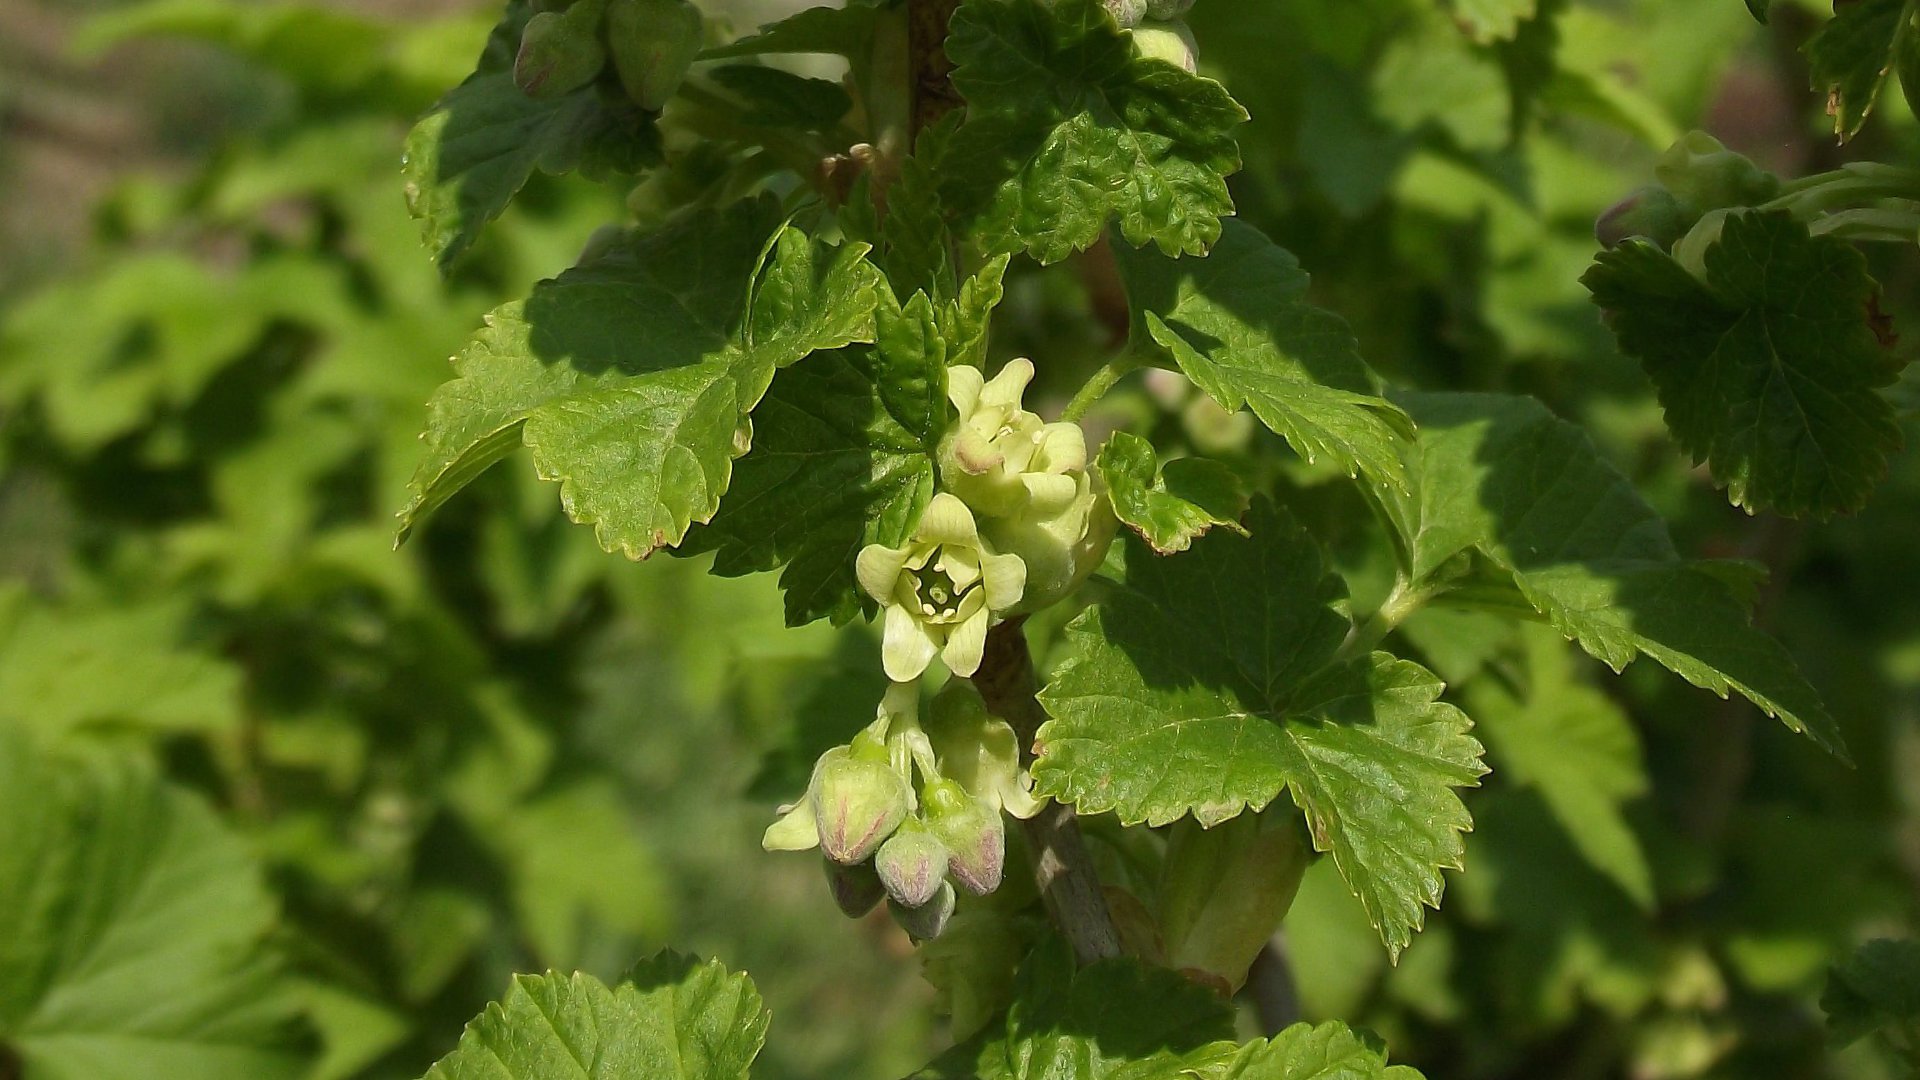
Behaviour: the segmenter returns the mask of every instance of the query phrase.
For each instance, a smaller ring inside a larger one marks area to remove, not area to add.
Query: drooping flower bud
[[[938,836],[918,819],[909,818],[880,848],[874,858],[874,867],[887,895],[896,902],[909,908],[919,908],[931,901],[938,891],[947,871],[948,851]]]
[[[951,885],[942,881],[934,897],[924,904],[916,907],[908,907],[889,899],[889,910],[896,922],[916,941],[928,941],[939,937],[945,930],[952,916],[957,900],[955,892]]]
[[[1198,43],[1187,24],[1181,19],[1164,20],[1146,19],[1136,25],[1132,31],[1134,45],[1138,53],[1146,58],[1164,61],[1190,73],[1197,72]]]
[[[958,784],[969,796],[1023,820],[1032,817],[1045,803],[1033,795],[1031,776],[1021,766],[1018,739],[1008,722],[990,716],[982,697],[971,683],[957,680],[949,682],[932,701],[924,729],[935,755],[940,775]]]
[[[885,745],[865,731],[848,747],[838,747],[824,754],[817,767],[812,796],[812,808],[821,848],[826,857],[845,866],[866,861],[900,825],[909,812],[910,794],[906,781],[890,762]]]
[[[1659,186],[1642,187],[1603,213],[1595,222],[1595,237],[1602,246],[1611,249],[1630,237],[1643,237],[1665,248],[1683,235],[1694,217],[1669,190]]]
[[[701,47],[704,28],[701,12],[686,0],[610,0],[606,15],[607,42],[619,77],[630,98],[644,109],[657,112],[674,96]]]
[[[530,97],[541,100],[562,96],[591,82],[605,65],[607,57],[599,32],[607,0],[583,0],[564,11],[548,11],[534,15],[524,27],[513,70],[514,83]]]
[[[1020,600],[1026,584],[1026,568],[1018,556],[997,553],[983,542],[971,510],[958,498],[946,492],[933,496],[910,543],[897,549],[871,544],[857,556],[857,578],[864,591],[884,606],[883,664],[890,679],[901,684],[918,678],[937,654],[955,675],[970,676],[979,668],[988,628]]]
[[[848,918],[860,918],[873,910],[885,895],[886,891],[873,865],[868,863],[844,866],[829,859],[822,859],[830,891],[838,907]]]
[[[1005,850],[1004,828],[1000,813],[983,800],[970,797],[956,782],[942,780],[929,785],[923,794],[929,827],[949,851],[947,869],[955,880],[973,894],[984,896],[998,888],[1004,872]]]

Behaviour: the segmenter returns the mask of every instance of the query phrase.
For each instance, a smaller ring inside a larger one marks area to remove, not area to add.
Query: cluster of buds
[[[1131,32],[1136,49],[1144,56],[1174,64],[1191,73],[1197,69],[1197,42],[1183,18],[1195,0],[1104,0],[1104,5],[1122,28]]]
[[[917,941],[938,938],[952,916],[960,891],[983,897],[997,889],[1002,879],[1006,849],[1002,812],[1028,817],[1040,807],[1018,762],[1016,741],[1009,725],[990,717],[972,686],[955,680],[936,699],[925,727],[919,721],[917,683],[895,683],[882,701],[875,721],[847,744],[831,749],[817,761],[807,792],[768,829],[762,841],[765,849],[795,851],[820,848],[835,903],[850,917],[863,917],[885,899],[895,920]]]
[[[592,83],[610,63],[629,99],[649,111],[659,111],[678,89],[702,45],[705,27],[701,14],[689,0],[535,0],[536,11],[523,29],[513,72],[516,85],[531,98],[544,99],[565,95]]]
[[[1684,136],[1664,153],[1654,170],[1656,183],[1638,190],[1602,214],[1595,224],[1596,237],[1603,246],[1613,247],[1630,237],[1644,237],[1664,248],[1672,248],[1698,226],[1705,225],[1716,236],[1726,208],[1759,205],[1780,194],[1780,181],[1745,157],[1730,150],[1706,132],[1694,131]]]

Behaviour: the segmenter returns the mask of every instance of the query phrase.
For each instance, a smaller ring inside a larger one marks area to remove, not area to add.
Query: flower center
[[[956,586],[943,560],[938,556],[927,565],[913,574],[922,614],[930,618],[951,619],[957,615],[960,600],[967,591]]]

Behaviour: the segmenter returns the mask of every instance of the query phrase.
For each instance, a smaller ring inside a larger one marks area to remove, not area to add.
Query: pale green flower
[[[944,486],[982,514],[996,517],[1023,514],[1053,515],[1071,505],[1079,491],[1076,477],[1085,472],[1089,454],[1083,431],[1073,423],[1044,423],[1037,415],[1021,408],[1021,399],[1035,371],[1030,360],[1018,359],[1009,362],[990,382],[973,366],[956,366],[948,370],[948,396],[960,415],[941,446],[940,461]]]
[[[858,555],[856,567],[859,585],[884,607],[883,665],[890,679],[901,684],[918,678],[937,654],[955,676],[972,676],[979,668],[988,629],[1007,610],[1019,602],[1025,587],[1026,569],[1019,556],[994,554],[982,541],[972,512],[958,497],[942,491],[931,500],[911,541],[900,549],[871,544]]]

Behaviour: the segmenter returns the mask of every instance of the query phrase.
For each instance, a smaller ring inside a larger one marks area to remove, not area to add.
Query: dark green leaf
[[[472,244],[486,223],[499,215],[536,170],[557,174],[580,168],[592,174],[637,171],[659,162],[660,140],[651,115],[626,102],[601,96],[593,85],[543,101],[526,96],[514,83],[510,65],[527,15],[526,4],[516,1],[490,41],[477,70],[414,126],[405,143],[404,170],[408,207],[421,226],[424,243],[444,271]]]
[[[1846,1046],[1884,1027],[1901,1027],[1911,1030],[1920,1023],[1920,942],[1883,939],[1867,942],[1830,970],[1820,1004],[1827,1014],[1830,1039],[1838,1046]]]
[[[1803,46],[1811,71],[1813,89],[1829,94],[1829,113],[1834,117],[1835,131],[1844,141],[1857,133],[1876,102],[1903,42],[1911,36],[1916,10],[1913,0],[1859,0],[1843,6],[1836,3],[1834,18]],[[1748,2],[1764,23],[1765,5],[1754,8],[1755,0]]]
[[[1360,357],[1356,340],[1343,319],[1306,301],[1309,279],[1295,258],[1250,225],[1229,220],[1211,254],[1206,259],[1178,259],[1115,245],[1134,313],[1133,348],[1168,354],[1193,381],[1229,411],[1247,407],[1311,462],[1324,455],[1350,473],[1364,471],[1374,482],[1405,487],[1400,447],[1413,430],[1402,411],[1380,397],[1380,382]]]
[[[1443,577],[1457,557],[1474,550],[1489,558],[1518,589],[1513,599],[1541,613],[1564,635],[1618,671],[1642,652],[1694,684],[1723,695],[1734,690],[1836,754],[1844,754],[1838,729],[1783,647],[1749,621],[1753,580],[1750,566],[1680,559],[1662,521],[1577,427],[1558,420],[1534,399],[1474,394],[1418,394],[1402,398],[1421,428],[1411,470],[1416,495],[1391,503],[1391,514],[1407,546],[1410,573],[1419,581]]]
[[[1235,473],[1224,464],[1206,459],[1179,459],[1159,466],[1151,442],[1123,431],[1113,434],[1095,462],[1106,485],[1116,515],[1162,555],[1186,551],[1194,540],[1218,524],[1243,533],[1239,520],[1249,506],[1249,498]]]
[[[865,0],[855,0],[842,7],[818,7],[807,9],[763,27],[754,34],[703,52],[700,59],[707,60],[784,53],[810,53],[835,54],[850,58],[862,57],[869,51],[877,12],[875,5]]]
[[[1794,516],[1852,511],[1863,505],[1901,440],[1894,413],[1877,389],[1893,384],[1905,361],[1879,342],[1869,322],[1878,290],[1856,248],[1834,237],[1814,237],[1786,212],[1741,211],[1728,215],[1719,239],[1704,255],[1704,281],[1695,278],[1671,256],[1645,241],[1633,240],[1602,254],[1583,280],[1610,320],[1623,350],[1639,359],[1658,388],[1670,429],[1695,461],[1706,461],[1734,504],[1753,510],[1771,509]]]
[[[946,48],[955,65],[952,81],[969,105],[950,157],[949,202],[961,209],[975,239],[991,253],[1025,251],[1047,264],[1095,244],[1110,219],[1118,216],[1121,233],[1135,246],[1152,242],[1168,253],[1204,253],[1219,235],[1221,219],[1234,211],[1224,178],[1241,167],[1233,132],[1247,115],[1219,84],[1138,54],[1099,0],[967,0],[956,13]]]
[[[1265,806],[1285,789],[1305,814],[1317,849],[1330,852],[1392,951],[1403,949],[1423,919],[1422,904],[1437,906],[1443,885],[1439,869],[1459,866],[1469,817],[1454,788],[1471,785],[1485,771],[1466,716],[1437,700],[1443,686],[1420,666],[1381,653],[1340,661],[1335,657],[1351,627],[1344,584],[1325,570],[1317,544],[1265,503],[1257,503],[1247,521],[1251,538],[1215,531],[1178,557],[1159,558],[1137,541],[1128,542],[1126,587],[1070,625],[1067,659],[1040,697],[1051,718],[1037,736],[1036,786],[1087,813],[1116,812],[1124,823],[1164,824],[1189,813],[1207,825]]]

